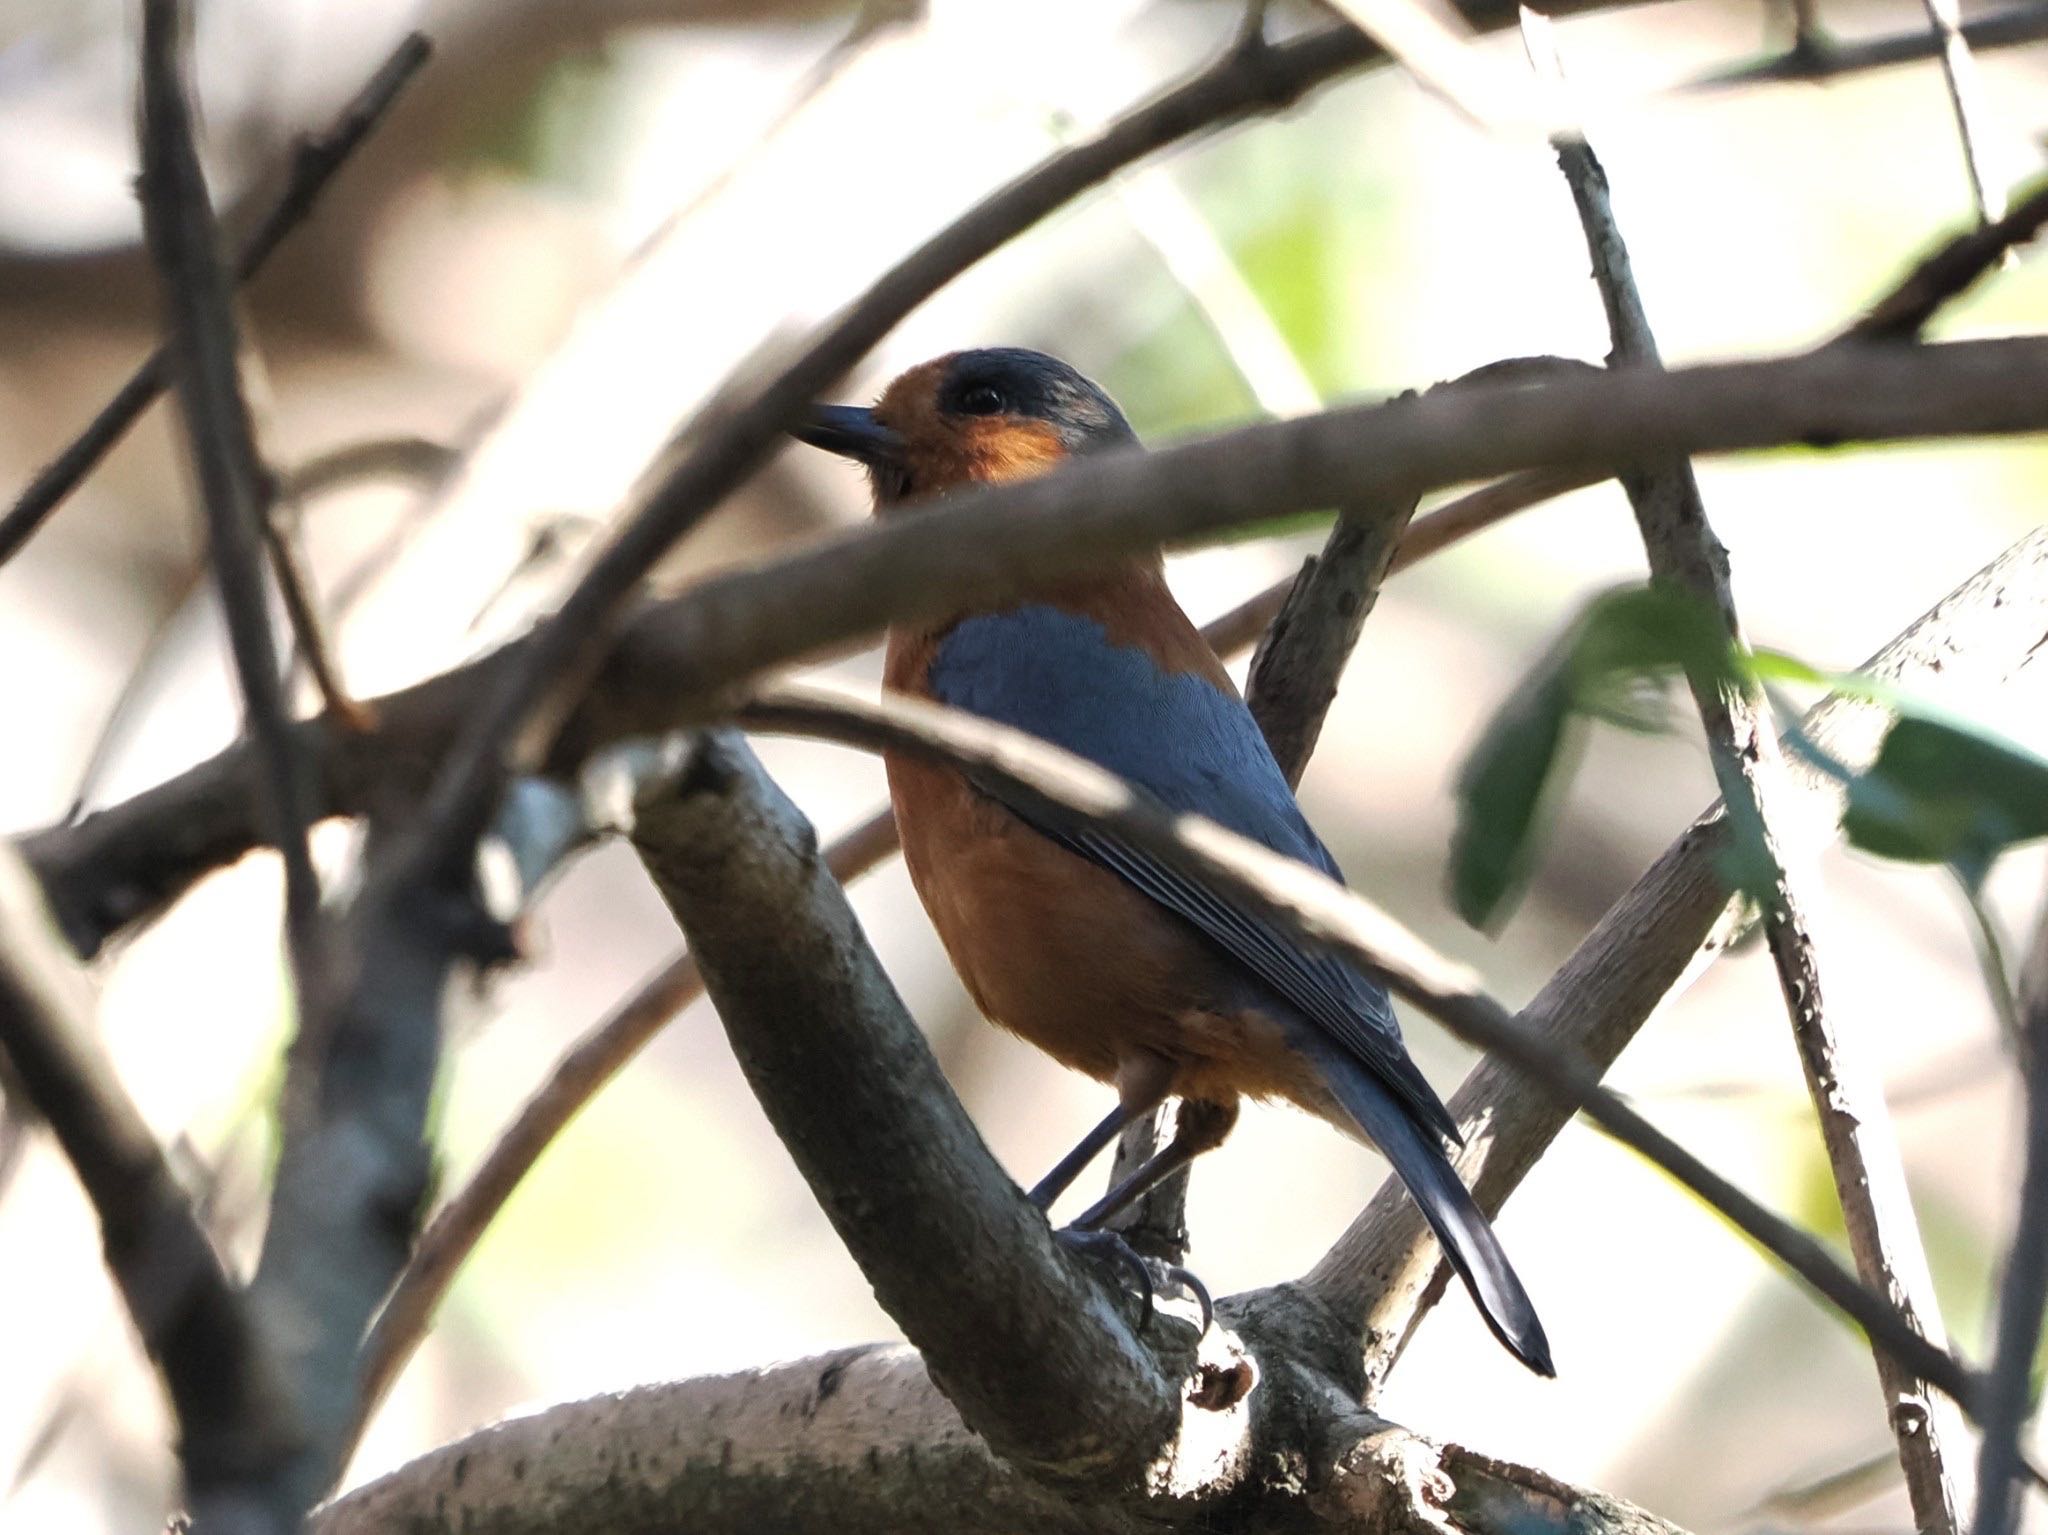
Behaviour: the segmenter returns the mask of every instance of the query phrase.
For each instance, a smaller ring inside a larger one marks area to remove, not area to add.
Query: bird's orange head
[[[1004,481],[1045,472],[1071,455],[1136,443],[1135,435],[1118,407],[1104,391],[1067,364],[1037,351],[1003,348],[952,353],[910,369],[891,384],[874,407],[819,406],[795,433],[801,440],[860,462],[869,470],[878,514],[970,484]]]

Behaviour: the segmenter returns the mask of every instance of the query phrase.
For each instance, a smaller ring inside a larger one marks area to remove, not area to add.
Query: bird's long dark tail
[[[1322,1077],[1352,1119],[1393,1166],[1435,1232],[1445,1252],[1495,1336],[1530,1369],[1546,1377],[1555,1375],[1547,1339],[1532,1303],[1490,1225],[1432,1134],[1421,1127],[1364,1065],[1335,1051],[1319,1052]]]

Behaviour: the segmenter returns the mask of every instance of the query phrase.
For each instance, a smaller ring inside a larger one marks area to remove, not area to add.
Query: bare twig
[[[286,236],[305,220],[335,174],[373,130],[429,56],[430,44],[422,33],[408,35],[322,134],[299,145],[286,183],[260,223],[243,242],[235,260],[235,281],[244,283],[257,274]],[[162,391],[168,381],[168,348],[160,348],[138,368],[84,432],[36,476],[0,521],[0,564],[12,557],[56,506],[84,479]]]
[[[1996,1310],[1996,1343],[1987,1376],[1981,1422],[1983,1433],[1978,1466],[1978,1501],[1971,1535],[2010,1535],[2019,1528],[2023,1482],[2022,1434],[2030,1414],[2033,1373],[2048,1304],[2048,906],[2044,906],[2021,975],[2019,994],[2026,1135],[2023,1172],[2011,1243],[2000,1281]]]
[[[275,515],[263,518],[260,530],[294,638],[293,663],[303,662],[314,681],[326,711],[343,728],[363,730],[373,727],[374,717],[348,693],[326,636],[326,629],[294,539]]]
[[[1923,27],[1848,44],[1818,34],[1798,41],[1786,53],[1758,62],[1715,71],[1690,82],[1689,89],[1718,89],[1765,82],[1822,81],[1936,57],[1942,52],[1942,39]],[[2048,6],[2035,0],[1961,23],[1961,36],[1972,49],[1981,52],[2029,44],[2048,38]]]
[[[1314,943],[1343,952],[1380,977],[1396,994],[1439,1019],[1456,1035],[1505,1059],[1526,1077],[1673,1176],[1910,1366],[1964,1402],[1975,1393],[1971,1370],[1902,1321],[1887,1301],[1843,1269],[1817,1240],[1757,1203],[1606,1090],[1576,1054],[1523,1028],[1466,970],[1443,958],[1387,915],[1320,873],[1198,817],[1167,811],[1113,775],[1023,732],[913,698],[856,699],[813,687],[785,686],[764,692],[739,710],[738,719],[751,728],[817,735],[872,749],[916,752],[957,765],[970,780],[1001,783],[1005,793],[1059,815],[1080,814]]]
[[[1905,1322],[1939,1346],[1946,1341],[1931,1276],[1880,1081],[1826,1007],[1815,927],[1819,885],[1809,867],[1795,868],[1778,823],[1783,765],[1768,707],[1760,696],[1735,690],[1713,675],[1689,676],[1717,780],[1740,846],[1762,853],[1756,876],[1767,938],[1839,1193],[1857,1271],[1866,1287],[1889,1297]],[[1711,527],[1690,461],[1680,458],[1622,476],[1645,547],[1653,584],[1691,596],[1714,615],[1731,644],[1743,644],[1727,553]],[[1613,342],[1610,366],[1660,367],[1660,358],[1613,209],[1605,172],[1588,143],[1582,139],[1557,142],[1557,158],[1578,210]],[[1947,1458],[1964,1439],[1957,1415],[1880,1346],[1875,1361],[1917,1525],[1924,1535],[1954,1535],[1958,1504]]]
[[[1291,785],[1298,785],[1312,755],[1344,670],[1403,541],[1414,502],[1341,513],[1320,554],[1305,562],[1252,658],[1247,684],[1247,702]]]
[[[1263,517],[1479,480],[1545,465],[1575,477],[1677,452],[2030,430],[2048,426],[2048,340],[1946,342],[1917,348],[1837,348],[1791,358],[1640,374],[1600,370],[1520,384],[1476,384],[1401,401],[1252,426],[1159,452],[1095,454],[1049,477],[965,493],[918,515],[866,526],[748,570],[720,574],[673,598],[644,605],[625,623],[602,674],[557,744],[555,766],[570,765],[608,740],[657,733],[716,711],[719,695],[750,676],[870,635],[891,622],[935,619],[1169,543],[1184,544]],[[251,763],[237,745],[131,802],[22,840],[66,929],[85,952],[204,871],[245,853],[255,835],[248,821]],[[373,703],[382,725],[375,742],[353,742],[320,721],[300,726],[322,767],[330,814],[360,808],[371,785],[417,785],[468,707],[523,650],[519,642]]]
[[[0,850],[0,1051],[27,1101],[50,1126],[95,1209],[108,1265],[136,1328],[162,1376],[176,1416],[187,1492],[195,1508],[209,1508],[215,1493],[233,1488],[251,1468],[275,1462],[293,1449],[295,1425],[251,1314],[221,1263],[152,1132],[96,1047],[93,1026],[79,1005],[80,979],[66,973],[60,943],[26,867],[11,852]]]
[[[2004,213],[2004,188],[1989,181],[1984,165],[1985,147],[1990,128],[1982,92],[1956,0],[1922,0],[1930,25],[1939,42],[1939,57],[1955,120],[1961,150],[1979,224],[1988,224]]]
[[[2048,221],[2048,181],[2027,192],[2003,216],[1958,235],[1927,255],[1897,284],[1840,335],[1839,342],[1906,341],[1915,340],[1937,311],[1969,288],[2009,252],[2032,241]]]
[[[318,916],[320,893],[308,846],[312,800],[290,730],[291,719],[268,614],[261,526],[269,514],[269,476],[261,465],[240,383],[231,286],[217,246],[217,233],[195,143],[185,84],[187,15],[177,0],[145,0],[140,132],[144,226],[162,282],[171,335],[167,353],[208,523],[215,571],[250,730],[264,759],[270,835],[284,860],[288,922],[295,952],[304,957]]]

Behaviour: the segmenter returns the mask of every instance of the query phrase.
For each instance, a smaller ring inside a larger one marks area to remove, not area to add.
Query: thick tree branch
[[[1685,452],[2036,431],[2048,426],[2048,340],[2022,339],[1894,348],[1833,349],[1792,358],[1657,372],[1595,372],[1532,383],[1477,384],[1284,422],[1266,423],[1149,454],[1131,450],[1091,456],[1044,478],[987,488],[817,545],[779,561],[710,580],[630,625],[626,664],[607,668],[602,693],[614,720],[584,722],[613,734],[676,717],[679,699],[705,698],[767,669],[867,635],[889,621],[936,619],[963,606],[986,604],[1156,546],[1185,544],[1252,519],[1336,504],[1400,504],[1400,496],[1534,467],[1611,468]]]
[[[1244,429],[1157,452],[1097,455],[1037,481],[977,491],[926,511],[849,533],[756,568],[715,577],[676,597],[644,606],[625,624],[608,663],[556,749],[560,767],[623,735],[652,734],[715,713],[719,693],[765,670],[861,639],[893,621],[933,619],[1167,543],[1183,544],[1266,517],[1542,468],[1595,478],[1614,465],[1672,454],[1774,445],[2038,430],[2048,425],[2048,341],[2013,340],[1895,348],[1847,348],[1759,363],[1485,385]],[[72,939],[86,952],[208,869],[236,858],[254,842],[246,811],[250,767],[239,745],[131,802],[22,841]],[[329,813],[358,809],[372,783],[421,782],[466,706],[520,652],[521,642],[373,703],[383,729],[361,740],[320,721],[300,726],[324,775]]]
[[[1810,860],[1795,859],[1780,832],[1785,770],[1773,723],[1761,694],[1734,689],[1715,676],[1695,673],[1688,678],[1705,731],[1711,762],[1741,848],[1755,850],[1763,865],[1755,871],[1767,940],[1828,1154],[1857,1271],[1865,1286],[1889,1298],[1907,1323],[1941,1347],[1947,1340],[1880,1077],[1827,1007],[1816,938],[1820,884]],[[1622,476],[1646,552],[1653,584],[1693,599],[1713,615],[1731,645],[1744,643],[1727,553],[1710,524],[1690,460],[1679,458]],[[1660,367],[1661,360],[1613,209],[1606,174],[1589,144],[1582,139],[1558,141],[1557,159],[1576,205],[1613,343],[1609,366]],[[1949,1458],[1965,1440],[1960,1416],[1879,1348],[1875,1367],[1921,1535],[1954,1535],[1959,1517]]]
[[[213,1490],[236,1485],[249,1469],[275,1463],[292,1452],[297,1438],[292,1410],[249,1309],[227,1273],[148,1125],[97,1048],[96,1033],[80,1002],[83,982],[68,971],[61,944],[28,870],[12,852],[0,850],[0,1058],[25,1101],[50,1127],[88,1195],[100,1225],[106,1261],[147,1352],[161,1374],[176,1419],[185,1483],[195,1502],[210,1502]]]
[[[966,1420],[1004,1460],[1054,1482],[1128,1488],[1177,1437],[1189,1331],[1153,1325],[1148,1346],[1107,1290],[1056,1245],[1047,1222],[988,1153],[868,946],[839,886],[819,859],[812,830],[735,735],[715,732],[691,739],[672,785],[643,790],[636,807],[633,841],[684,931],[748,1080],[847,1247]],[[1155,1350],[1170,1336],[1181,1340],[1164,1359]]]
[[[358,1353],[365,1329],[411,1250],[431,1172],[424,1130],[439,1051],[443,992],[458,956],[501,962],[513,956],[504,931],[484,919],[469,884],[442,885],[395,881],[379,824],[372,820],[362,894],[329,935],[322,988],[302,1000],[300,1027],[289,1054],[280,1110],[281,1137],[270,1211],[251,1292],[291,1379],[306,1437],[301,1452],[250,1495],[260,1498],[274,1530],[293,1530],[338,1474],[360,1396]]]
[[[423,33],[408,34],[323,133],[300,144],[279,196],[241,245],[234,262],[235,281],[243,284],[255,276],[280,244],[310,213],[334,175],[363,143],[429,56],[431,46]],[[169,377],[169,350],[161,347],[142,364],[81,434],[41,471],[0,520],[0,564],[11,558],[49,515],[98,464],[164,389]]]
[[[1974,1383],[1968,1368],[1901,1322],[1888,1301],[1857,1282],[1813,1237],[1762,1207],[1599,1085],[1598,1072],[1567,1046],[1525,1027],[1482,989],[1474,975],[1436,953],[1387,915],[1326,876],[1200,817],[1175,814],[1093,764],[1010,727],[907,697],[857,700],[815,688],[785,686],[764,693],[738,711],[741,721],[755,728],[812,734],[874,749],[918,752],[958,766],[971,782],[1000,783],[1007,802],[1020,798],[1056,816],[1080,815],[1314,943],[1345,953],[1380,978],[1394,994],[1424,1009],[1469,1043],[1502,1057],[1521,1074],[1683,1183],[1890,1350],[1962,1401],[1972,1398]]]
[[[1008,1535],[1147,1535],[1183,1530],[1235,1529],[1315,1528],[1336,1535],[1508,1535],[1683,1535],[1632,1505],[1454,1446],[1440,1446],[1353,1407],[1342,1391],[1309,1377],[1260,1424],[1258,1441],[1275,1473],[1256,1482],[1187,1489],[1144,1510],[1062,1494],[1010,1469],[967,1429],[913,1351],[901,1345],[870,1345],[730,1376],[688,1380],[555,1407],[471,1434],[341,1498],[314,1521],[313,1535],[377,1535],[399,1529],[430,1535],[487,1529],[508,1535],[651,1535],[680,1529],[703,1535]],[[1272,1353],[1255,1394],[1278,1390],[1291,1362]]]
[[[1519,1016],[1532,1033],[1569,1047],[1599,1070],[1609,1067],[1651,1014],[1740,936],[1746,922],[1717,869],[1731,842],[1719,805],[1705,812],[1612,908]],[[1972,696],[2021,676],[2048,646],[2048,531],[2035,530],[1966,582],[1870,660],[1864,670],[1933,701]],[[1305,1282],[1327,1305],[1364,1332],[1367,1377],[1381,1381],[1449,1277],[1433,1238],[1398,1184],[1390,1179]],[[1505,1063],[1484,1062],[1470,1074],[1449,1105],[1469,1138],[1460,1166],[1483,1209],[1496,1215],[1570,1117],[1567,1106],[1529,1091]],[[1858,770],[1873,761],[1889,718],[1882,709],[1833,697],[1808,714],[1803,728],[1834,758]],[[1789,780],[1798,794],[1781,807],[1782,834],[1802,851],[1834,838],[1842,802],[1840,784],[1819,773],[1797,772]]]
[[[238,342],[229,276],[221,259],[210,201],[197,153],[186,86],[189,15],[178,0],[145,0],[139,122],[144,226],[163,289],[169,327],[168,370],[176,389],[209,530],[213,565],[250,732],[264,761],[269,838],[284,861],[287,914],[295,955],[306,956],[321,897],[307,842],[312,803],[292,735],[289,705],[268,615],[263,526],[270,514],[270,477],[261,464],[239,375]]]

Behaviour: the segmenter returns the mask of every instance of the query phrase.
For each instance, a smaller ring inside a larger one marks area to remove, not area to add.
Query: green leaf
[[[2048,835],[2048,762],[2027,748],[1965,720],[1921,706],[1909,705],[1887,734],[1872,768],[1851,782],[1842,829],[1853,845],[1881,856],[1905,861],[1952,864],[1973,890],[1998,854],[2011,845]]]
[[[1456,783],[1457,817],[1451,848],[1451,898],[1460,916],[1473,927],[1486,928],[1512,908],[1533,864],[1539,825],[1554,800],[1553,770],[1564,747],[1572,712],[1570,691],[1560,667],[1545,671],[1540,670],[1524,682],[1494,716],[1464,763]]]
[[[1631,585],[1595,597],[1517,686],[1487,726],[1463,765],[1456,786],[1458,817],[1451,850],[1450,897],[1461,918],[1476,927],[1491,927],[1511,910],[1534,863],[1548,811],[1567,780],[1579,719],[1590,717],[1649,734],[1671,728],[1664,692],[1672,672],[1688,668],[1730,674],[1729,646],[1713,612],[1690,598],[1655,587]]]

